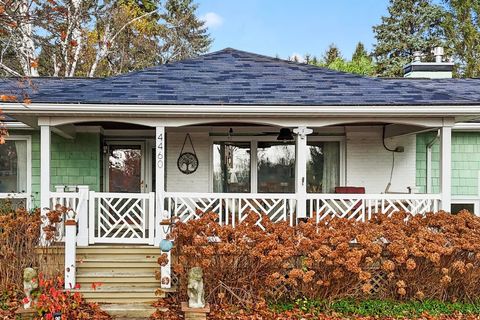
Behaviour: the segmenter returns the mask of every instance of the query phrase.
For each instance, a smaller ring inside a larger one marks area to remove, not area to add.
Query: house
[[[74,208],[78,219],[77,253],[96,247],[98,255],[119,252],[111,244],[131,245],[129,253],[147,246],[158,246],[168,230],[160,223],[172,215],[184,220],[195,218],[199,211],[217,211],[221,223],[237,224],[250,211],[266,213],[274,220],[296,223],[297,219],[316,215],[318,219],[335,215],[364,221],[376,212],[389,213],[405,209],[417,215],[439,210],[456,211],[464,207],[480,215],[480,122],[480,79],[416,79],[417,72],[423,77],[451,76],[452,64],[440,60],[435,63],[414,62],[406,68],[408,79],[383,79],[369,78],[281,60],[228,48],[195,58],[104,79],[70,79],[40,78],[32,80],[33,85],[22,88],[32,103],[2,103],[1,108],[6,113],[10,134],[6,144],[0,146],[0,191],[3,197],[25,198],[29,206],[51,207],[58,203]],[[167,266],[162,269],[162,286],[167,288],[172,284]],[[0,92],[16,87],[17,81],[6,79],[1,82]]]

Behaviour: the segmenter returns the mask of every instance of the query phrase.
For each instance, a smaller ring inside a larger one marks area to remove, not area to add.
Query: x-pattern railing
[[[360,221],[364,221],[368,220],[375,214],[383,214],[390,215],[396,212],[403,211],[413,214],[424,214],[437,211],[440,199],[439,195],[425,194],[381,194],[377,195],[371,194],[308,194],[307,206],[310,217],[316,216],[317,221],[335,217],[353,219]]]
[[[133,194],[123,193],[100,193],[90,192],[90,238],[91,243],[140,243],[153,244],[154,234],[154,193],[137,193]]]
[[[286,194],[237,194],[215,193],[185,193],[167,192],[165,195],[165,209],[181,221],[185,222],[192,219],[198,219],[203,212],[213,212],[219,215],[218,222],[221,224],[228,224],[235,225],[244,221],[250,212],[258,213],[258,219],[256,224],[263,228],[262,221],[263,215],[267,215],[273,222],[284,221],[289,221],[292,225],[294,221],[295,205],[295,196]]]

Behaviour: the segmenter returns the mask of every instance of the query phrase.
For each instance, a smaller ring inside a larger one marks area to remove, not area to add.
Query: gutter
[[[480,122],[478,123],[472,123],[464,122],[462,123],[458,123],[454,125],[452,129],[455,131],[480,131]]]
[[[173,116],[210,116],[214,115],[223,116],[249,115],[254,116],[295,116],[308,115],[337,116],[341,115],[356,116],[423,116],[427,117],[436,116],[467,116],[480,117],[480,109],[478,105],[440,105],[436,106],[428,105],[404,105],[400,106],[390,105],[366,106],[340,106],[336,105],[324,106],[260,105],[149,105],[127,104],[46,104],[40,103],[36,104],[4,103],[0,105],[4,113],[18,114],[27,113],[31,115],[35,114],[50,115],[72,115],[72,113],[117,115],[139,115],[150,116],[154,115]]]

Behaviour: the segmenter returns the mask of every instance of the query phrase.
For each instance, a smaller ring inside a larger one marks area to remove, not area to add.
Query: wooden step
[[[123,286],[125,287],[117,286],[112,287],[105,285],[100,285],[94,289],[92,288],[82,288],[75,290],[71,290],[74,292],[78,292],[82,294],[86,301],[90,301],[100,303],[152,303],[165,296],[164,292],[162,290],[160,295],[155,294],[158,288],[149,288],[141,287]]]
[[[160,266],[156,260],[147,259],[143,260],[133,259],[118,258],[114,259],[104,258],[90,258],[88,259],[82,259],[78,261],[77,268],[160,268]]]
[[[97,259],[101,258],[111,260],[128,259],[132,260],[141,261],[147,260],[150,261],[154,261],[156,262],[160,256],[160,254],[147,254],[137,253],[127,254],[123,253],[123,254],[119,253],[111,254],[100,254],[83,253],[75,255],[77,260],[93,259]]]
[[[142,319],[142,318],[146,319],[150,317],[157,309],[149,304],[143,303],[131,304],[130,302],[125,304],[100,304],[100,308],[106,312],[117,320],[122,318],[127,319]],[[161,310],[166,310],[165,308]]]
[[[145,284],[156,283],[160,283],[160,281],[155,278],[155,272],[143,273],[139,273],[132,270],[132,272],[119,273],[99,272],[77,272],[77,282],[82,283],[102,282],[105,283],[128,283],[137,284],[141,283]]]
[[[77,247],[77,254],[97,254],[101,255],[116,254],[143,254],[158,255],[161,253],[159,247],[147,246],[90,246],[88,247]]]

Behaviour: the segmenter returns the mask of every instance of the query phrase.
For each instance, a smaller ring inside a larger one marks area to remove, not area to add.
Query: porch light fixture
[[[288,128],[281,128],[279,134],[277,138],[277,140],[282,141],[289,141],[294,140],[294,138],[292,134],[292,131]]]

